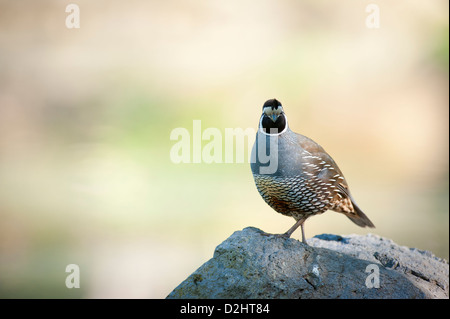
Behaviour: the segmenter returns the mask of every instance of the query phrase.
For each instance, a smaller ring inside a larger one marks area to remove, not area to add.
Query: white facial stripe
[[[264,132],[264,130],[262,126],[262,121],[264,116],[265,115],[261,116],[260,120],[259,127],[260,132],[266,135],[275,136],[279,135],[283,133],[287,130],[288,126],[288,122],[287,117],[285,117],[286,125],[284,129],[284,130],[279,133],[275,134],[271,134]]]
[[[283,112],[283,110],[282,106],[278,106],[278,108],[276,109],[272,109],[272,107],[265,107],[263,110],[264,113],[268,116],[270,116],[274,114],[278,116]]]

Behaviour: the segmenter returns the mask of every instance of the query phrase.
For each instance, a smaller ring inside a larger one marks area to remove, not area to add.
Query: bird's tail
[[[352,199],[352,204],[354,208],[355,212],[350,214],[346,214],[347,217],[353,222],[357,225],[361,227],[366,227],[375,228],[374,224],[369,219],[356,204]]]

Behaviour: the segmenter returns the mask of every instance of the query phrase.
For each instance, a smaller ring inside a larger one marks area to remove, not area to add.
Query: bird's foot
[[[274,234],[263,232],[264,233],[260,233],[264,236],[272,236],[278,238],[289,238],[290,236],[290,234],[286,233],[288,232],[281,234]]]
[[[270,236],[277,238],[290,238],[290,234],[288,232],[281,234],[274,234],[263,232],[262,231],[261,235],[269,237]],[[306,239],[303,238],[302,241],[302,243],[308,246],[309,246],[306,240]]]

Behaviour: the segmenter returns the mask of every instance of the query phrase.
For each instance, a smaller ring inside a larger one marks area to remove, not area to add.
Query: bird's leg
[[[297,222],[285,233],[287,237],[290,237],[295,230],[300,226],[301,227],[302,235],[302,242],[305,243],[306,243],[306,237],[305,237],[303,224],[306,219],[304,218],[297,220]]]
[[[304,225],[302,222],[301,226],[302,238],[302,242],[305,244],[307,244],[304,230]]]
[[[299,220],[288,230],[288,231],[282,234],[273,234],[263,233],[263,235],[268,236],[272,236],[284,238],[290,238],[293,232],[300,226],[302,231],[302,242],[306,244],[307,244],[305,235],[304,230],[303,224],[306,219],[307,218],[303,218]]]

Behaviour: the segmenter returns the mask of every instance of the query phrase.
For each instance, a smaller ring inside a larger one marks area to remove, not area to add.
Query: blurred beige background
[[[204,128],[257,128],[263,101],[275,97],[283,103],[292,129],[316,140],[333,156],[346,176],[357,202],[378,228],[370,230],[359,228],[342,215],[330,212],[311,218],[306,224],[307,238],[322,233],[344,234],[373,232],[403,245],[431,251],[439,257],[449,258],[448,137],[448,2],[412,0],[288,1],[180,1],[86,1],[12,1],[0,0],[0,298],[162,298],[212,255],[215,247],[235,231],[251,225],[276,234],[286,231],[295,221],[274,212],[263,202],[254,185],[248,164],[175,164],[170,161],[170,131],[179,126],[192,131],[192,120],[200,119]],[[81,273],[80,289],[65,288],[65,266],[73,263],[79,265]],[[72,2],[80,7],[80,29],[67,29],[65,7]],[[380,29],[366,28],[367,4],[376,3],[380,10]]]

